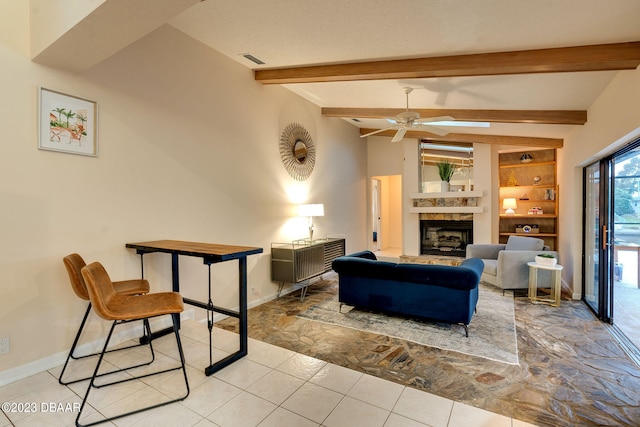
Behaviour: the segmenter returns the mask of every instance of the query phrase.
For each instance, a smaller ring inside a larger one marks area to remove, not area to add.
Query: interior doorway
[[[371,178],[371,235],[370,249],[382,256],[397,257],[402,255],[403,240],[402,231],[402,175],[391,175],[389,176],[375,176]]]
[[[380,251],[381,247],[380,243],[381,239],[381,181],[375,178],[371,180],[371,189],[372,207],[371,211],[372,215],[372,247],[375,252]]]

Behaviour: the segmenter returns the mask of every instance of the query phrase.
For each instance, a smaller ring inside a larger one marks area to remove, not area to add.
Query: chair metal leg
[[[155,360],[155,354],[152,343],[152,340],[148,340],[146,345],[149,345],[151,356],[151,360],[138,364],[124,368],[119,369],[100,374],[95,377],[98,378],[120,372],[152,364]],[[104,383],[98,385],[94,384],[94,388],[100,388],[129,381],[134,379],[152,375],[152,374],[142,376]],[[144,332],[143,337],[150,337],[152,332],[151,331],[148,319],[143,319]],[[127,347],[106,351],[106,353],[123,350],[142,345],[143,344],[135,344]],[[131,321],[122,321],[117,324],[124,323],[128,323]]]
[[[190,391],[186,369],[186,365],[178,328],[178,324],[176,319],[180,315],[172,315],[173,328],[180,357],[181,364],[179,367],[167,369],[149,374],[139,376],[128,379],[98,386],[95,385],[95,379],[99,376],[98,373],[114,330],[117,324],[126,323],[126,321],[114,321],[109,332],[103,349],[100,355],[95,369],[88,386],[75,422],[76,427],[86,427],[95,425],[110,421],[173,403],[184,400],[189,395]],[[186,393],[180,397],[139,409],[86,424],[81,424],[80,419],[92,388],[97,388],[120,383],[132,380],[169,372],[182,368],[186,389]],[[145,319],[145,327],[150,331],[148,319]]]
[[[74,354],[81,335],[91,310],[91,303],[89,303],[68,355],[58,380],[61,385],[67,385],[72,384],[90,379],[91,377],[86,377],[69,381],[63,379],[64,374],[71,359],[78,360],[90,357],[99,356],[99,352],[81,356],[77,356]],[[151,364],[155,357],[152,347],[150,345],[151,357],[151,361],[137,365],[116,370],[97,375],[99,377],[116,373],[126,370]],[[107,353],[124,350],[147,344],[134,344],[132,345],[107,351]],[[145,335],[151,334],[150,328],[148,323],[148,319],[143,319],[144,325]]]
[[[70,360],[71,359],[77,360],[78,358],[74,354],[78,342],[89,314],[91,310],[91,303],[89,303],[79,328],[75,337],[69,353],[66,359],[65,363],[61,372],[58,380],[61,385],[66,385],[74,383],[80,381],[88,379],[84,378],[80,380],[70,381],[67,382],[63,381],[63,376]]]

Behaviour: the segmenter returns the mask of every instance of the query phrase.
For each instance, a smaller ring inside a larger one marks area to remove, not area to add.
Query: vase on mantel
[[[450,182],[446,181],[441,181],[441,192],[449,192],[450,190]]]

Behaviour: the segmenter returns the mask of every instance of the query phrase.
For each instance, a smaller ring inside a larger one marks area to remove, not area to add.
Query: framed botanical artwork
[[[80,98],[41,87],[39,93],[39,124],[38,149],[49,150],[89,156],[98,156],[97,127],[97,102]]]

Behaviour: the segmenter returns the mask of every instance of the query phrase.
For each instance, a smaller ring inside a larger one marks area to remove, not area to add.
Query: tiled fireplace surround
[[[465,249],[467,244],[473,243],[473,213],[422,213],[419,215],[420,223],[420,255],[465,256]],[[433,228],[438,228],[437,232]]]
[[[479,207],[480,197],[452,197],[450,193],[447,197],[442,197],[414,199],[412,204],[415,209],[419,211],[423,209],[433,210],[437,212],[421,212],[413,217],[418,223],[417,229],[418,235],[418,255],[425,256],[451,256],[464,257],[466,244],[474,243],[474,230],[477,220],[472,212],[463,212],[469,208]],[[439,212],[440,209],[449,212]],[[463,240],[458,244],[457,239]],[[451,223],[450,228],[446,223]],[[436,239],[440,242],[435,243]],[[458,208],[461,212],[457,212]]]

